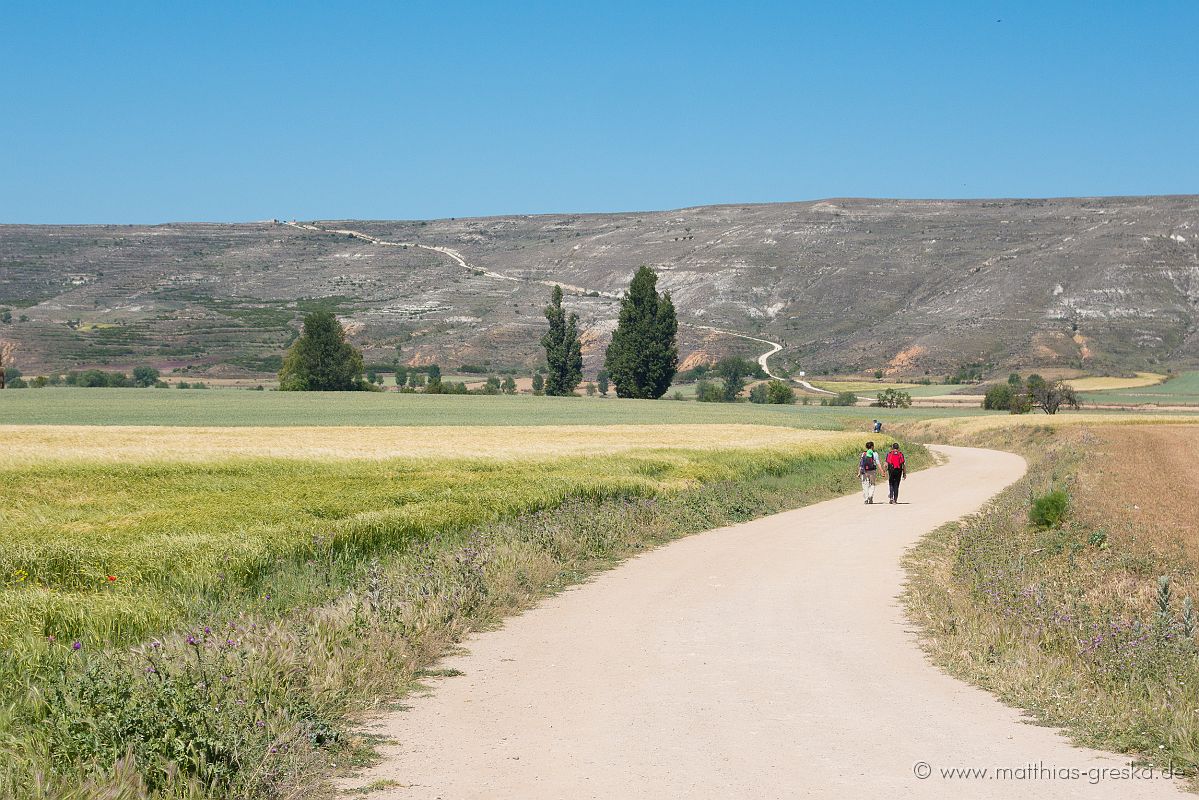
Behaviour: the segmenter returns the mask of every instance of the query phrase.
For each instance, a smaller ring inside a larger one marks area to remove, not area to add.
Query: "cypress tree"
[[[656,289],[657,275],[652,269],[642,265],[634,276],[621,302],[618,325],[605,356],[605,367],[619,397],[657,399],[667,391],[677,370],[678,361],[676,313],[669,293],[659,294]]]
[[[345,331],[332,312],[323,310],[309,313],[304,320],[302,333],[288,351],[279,374],[281,391],[338,391],[361,390],[366,388],[362,376],[364,365],[361,353],[346,341]]]
[[[581,345],[578,339],[578,314],[567,315],[562,305],[562,289],[556,285],[552,290],[550,303],[544,312],[550,328],[542,338],[541,343],[545,349],[548,373],[545,385],[545,395],[568,396],[573,394],[582,377],[582,366]]]

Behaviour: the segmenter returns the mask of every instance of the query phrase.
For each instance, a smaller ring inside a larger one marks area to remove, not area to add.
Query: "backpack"
[[[905,463],[905,458],[901,451],[893,450],[887,455],[886,462],[890,468],[898,470],[903,468]]]
[[[860,471],[872,471],[877,469],[876,457],[875,454],[869,451],[864,451],[860,458]]]

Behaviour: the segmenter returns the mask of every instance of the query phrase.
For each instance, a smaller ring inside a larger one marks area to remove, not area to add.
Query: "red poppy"
[[[106,579],[110,582],[114,582],[117,580],[117,576],[113,575],[108,575]]]

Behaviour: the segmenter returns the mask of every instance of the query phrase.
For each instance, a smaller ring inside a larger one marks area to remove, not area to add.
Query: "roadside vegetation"
[[[974,424],[924,423],[923,434],[936,430],[938,440],[1015,450],[1029,458],[1030,471],[982,513],[934,532],[911,551],[905,563],[911,579],[905,600],[910,615],[923,629],[923,642],[932,659],[950,673],[995,692],[1002,700],[1029,711],[1040,723],[1063,728],[1080,743],[1132,754],[1145,762],[1195,775],[1199,767],[1199,624],[1195,604],[1199,597],[1199,539],[1185,520],[1193,519],[1193,492],[1178,489],[1199,446],[1199,425],[1166,424],[1171,418],[1118,417],[1123,425],[1106,424],[1099,415],[1071,415],[1072,424],[997,424],[993,417]]]
[[[632,553],[678,536],[843,493],[855,483],[845,464],[856,452],[858,435],[792,431],[780,447],[737,447],[736,430],[687,431],[703,445],[606,453],[585,428],[573,432],[592,448],[588,456],[508,454],[528,429],[475,430],[483,442],[494,436],[492,458],[354,458],[355,438],[348,435],[340,460],[316,456],[321,447],[287,431],[228,430],[251,438],[266,435],[296,451],[273,458],[228,457],[217,445],[178,461],[157,459],[142,431],[113,431],[113,438],[134,437],[111,453],[105,428],[92,428],[65,460],[55,440],[39,449],[38,430],[30,428],[4,462],[0,607],[0,694],[6,701],[0,716],[0,796],[19,798],[118,797],[274,798],[310,792],[313,777],[366,756],[368,744],[353,733],[348,715],[398,696],[419,682],[422,670],[463,634]],[[653,441],[654,431],[622,432],[612,442]],[[46,427],[46,437],[83,434]]]

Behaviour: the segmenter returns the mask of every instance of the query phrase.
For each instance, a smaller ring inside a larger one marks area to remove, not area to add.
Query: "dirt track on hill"
[[[903,581],[901,554],[927,531],[975,510],[1026,469],[1018,455],[944,446],[950,463],[912,475],[900,497],[911,505],[866,505],[855,495],[695,536],[643,555],[466,642],[466,653],[446,659],[442,667],[461,670],[404,710],[381,717],[371,731],[394,738],[381,764],[346,784],[345,789],[390,780],[399,784],[370,794],[380,798],[575,798],[1014,797],[1143,798],[1182,795],[1171,780],[1091,778],[1091,770],[1127,768],[1127,759],[1071,746],[1054,731],[1030,725],[987,693],[947,677],[926,662],[896,601]],[[948,777],[942,769],[990,769],[987,777]],[[998,769],[1025,770],[1026,778],[996,777]],[[1078,778],[1058,776],[1057,770],[1079,770]],[[916,777],[928,764],[930,777]]]

